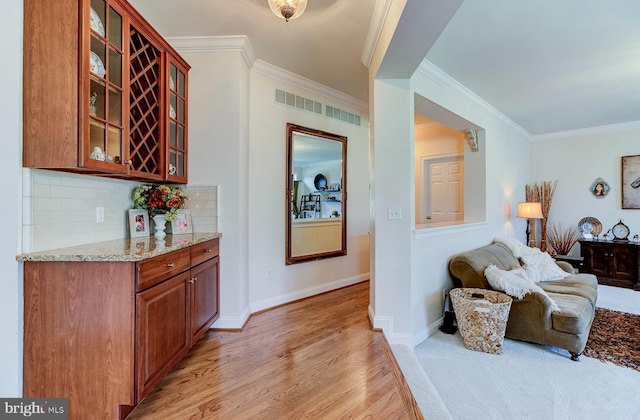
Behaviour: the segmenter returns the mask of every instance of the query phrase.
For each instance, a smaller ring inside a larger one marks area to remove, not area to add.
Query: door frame
[[[420,170],[419,189],[418,187],[419,195],[419,220],[422,222],[417,224],[428,224],[423,220],[425,220],[427,207],[427,200],[428,194],[424,194],[425,190],[423,183],[425,176],[425,164],[430,161],[447,158],[461,158],[464,165],[464,152],[451,152],[449,153],[435,154],[431,155],[421,156],[420,159]]]

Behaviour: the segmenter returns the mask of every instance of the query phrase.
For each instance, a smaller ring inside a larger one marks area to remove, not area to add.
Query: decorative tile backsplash
[[[132,208],[131,190],[142,183],[135,181],[127,181],[43,170],[23,169],[23,252],[34,252],[128,237],[128,209]],[[189,198],[186,207],[191,209],[192,222],[195,233],[210,232],[217,232],[218,220],[218,186],[185,186],[184,190]],[[99,206],[104,208],[104,223],[96,223],[96,210]]]
[[[218,232],[218,186],[186,186],[185,192],[189,199],[186,203],[185,208],[191,209],[191,214],[194,233]]]

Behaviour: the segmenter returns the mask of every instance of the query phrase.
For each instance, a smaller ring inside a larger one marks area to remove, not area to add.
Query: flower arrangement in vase
[[[174,221],[176,220],[179,209],[183,208],[188,198],[179,187],[163,185],[142,185],[133,190],[134,209],[146,209],[151,217],[161,214],[165,215],[167,221]]]
[[[164,230],[166,221],[176,221],[178,214],[178,210],[184,207],[187,197],[182,190],[178,187],[163,185],[143,185],[135,188],[132,193],[135,209],[146,209],[154,220],[156,227],[155,237],[162,238],[165,236]]]

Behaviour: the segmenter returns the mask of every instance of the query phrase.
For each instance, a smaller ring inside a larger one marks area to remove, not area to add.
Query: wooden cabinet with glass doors
[[[24,106],[23,167],[52,169],[150,181],[187,182],[187,77],[189,66],[126,0],[24,0]]]
[[[169,116],[168,155],[169,179],[178,182],[186,182],[187,178],[187,92],[188,70],[176,60],[169,59]]]

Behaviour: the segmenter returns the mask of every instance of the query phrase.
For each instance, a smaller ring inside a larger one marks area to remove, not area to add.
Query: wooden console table
[[[584,260],[581,272],[590,273],[596,275],[600,284],[629,288],[636,290],[640,290],[640,284],[638,281],[639,264],[638,257],[638,244],[627,241],[606,241],[580,240],[581,254]]]

